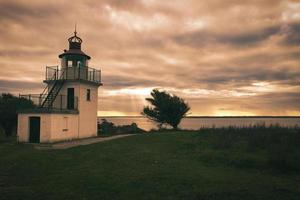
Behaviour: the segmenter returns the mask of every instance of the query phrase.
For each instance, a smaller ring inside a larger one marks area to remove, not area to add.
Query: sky
[[[267,115],[293,116],[300,115],[300,0],[174,0],[170,1],[154,0],[83,0],[73,1],[59,0],[55,1],[25,0],[0,0],[0,92],[9,92],[17,95],[21,93],[41,93],[45,86],[42,82],[45,78],[45,66],[60,65],[58,55],[68,47],[67,38],[73,35],[76,22],[78,35],[83,40],[82,47],[83,51],[92,57],[89,66],[101,70],[103,86],[99,87],[98,116],[114,115],[140,115],[143,108],[147,103],[144,99],[149,96],[152,89],[157,88],[179,96],[185,99],[191,107],[190,116],[244,116]]]

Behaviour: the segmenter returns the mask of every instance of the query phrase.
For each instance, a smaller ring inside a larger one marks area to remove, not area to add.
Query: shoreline
[[[188,117],[183,117],[186,118],[300,118],[300,116],[186,116]],[[97,118],[146,118],[148,117],[140,116],[97,116]]]

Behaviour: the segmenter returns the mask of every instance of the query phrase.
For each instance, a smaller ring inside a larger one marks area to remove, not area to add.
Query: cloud
[[[271,37],[273,35],[278,34],[280,30],[280,26],[273,26],[275,27],[271,27],[265,28],[261,30],[256,30],[251,32],[241,33],[236,34],[235,32],[229,34],[227,33],[217,33],[205,31],[200,31],[174,36],[173,40],[179,44],[184,45],[186,45],[198,48],[199,47],[203,47],[207,45],[224,44],[226,44],[236,46],[246,46],[259,43],[264,41]]]
[[[68,46],[67,38],[71,36],[76,21],[79,35],[83,40],[82,49],[93,58],[88,65],[102,70],[103,87],[99,88],[99,111],[115,113],[139,114],[145,102],[146,93],[153,88],[161,88],[181,96],[190,102],[193,115],[247,114],[256,115],[291,115],[300,112],[298,91],[300,83],[299,54],[300,56],[299,41],[300,22],[299,13],[299,2],[282,0],[249,1],[229,0],[215,0],[205,1],[199,0],[175,1],[143,0],[105,0],[101,1],[89,0],[79,0],[74,3],[63,1],[14,0],[0,2],[0,92],[27,93],[40,93],[44,86],[42,82],[46,65],[59,65],[58,55]]]
[[[284,43],[282,44],[296,46],[300,44],[300,23],[293,23],[291,24],[285,24],[282,28],[281,33],[284,38],[282,42]]]
[[[25,90],[29,92],[29,93],[32,92],[40,91],[42,87],[43,88],[44,87],[42,83],[38,82],[23,81],[11,80],[0,80],[0,88],[1,92],[7,92],[16,94],[25,92],[23,91]]]
[[[0,2],[0,10],[1,8],[0,17],[0,21],[7,21],[5,20],[23,22],[23,21],[27,20],[42,19],[40,18],[46,19],[50,17],[54,17],[60,14],[60,8],[57,6],[49,4],[47,5],[40,5],[40,4],[36,2],[36,4],[30,4],[20,1],[12,1],[14,0],[7,2],[4,1]]]

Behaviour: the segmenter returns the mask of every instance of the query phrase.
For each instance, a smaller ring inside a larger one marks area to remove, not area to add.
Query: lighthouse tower
[[[75,28],[74,35],[68,39],[69,45],[69,49],[64,51],[59,57],[61,61],[61,66],[56,66],[46,67],[46,76],[43,82],[47,85],[41,94],[34,94],[20,95],[20,98],[26,98],[33,101],[36,105],[34,109],[18,111],[18,139],[20,142],[43,143],[47,143],[97,136],[97,114],[98,92],[98,87],[102,85],[101,80],[101,71],[88,66],[88,62],[92,58],[81,50],[82,43],[82,39],[78,36]]]

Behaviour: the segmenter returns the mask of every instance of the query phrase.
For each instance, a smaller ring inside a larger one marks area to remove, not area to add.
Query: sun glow
[[[275,91],[279,89],[276,85],[268,82],[255,82],[251,84],[251,85],[239,88],[240,89],[242,90],[251,92],[255,94],[256,93],[262,93]]]
[[[115,90],[111,90],[106,92],[108,96],[109,95],[111,96],[124,95],[131,95],[142,96],[146,96],[150,95],[151,92],[153,88],[122,88],[124,89]]]
[[[240,111],[224,110],[219,110],[217,111],[212,115],[217,116],[255,116],[255,114],[251,112],[244,111]]]
[[[105,117],[106,116],[127,116],[128,114],[123,112],[117,111],[97,111],[97,116]]]

